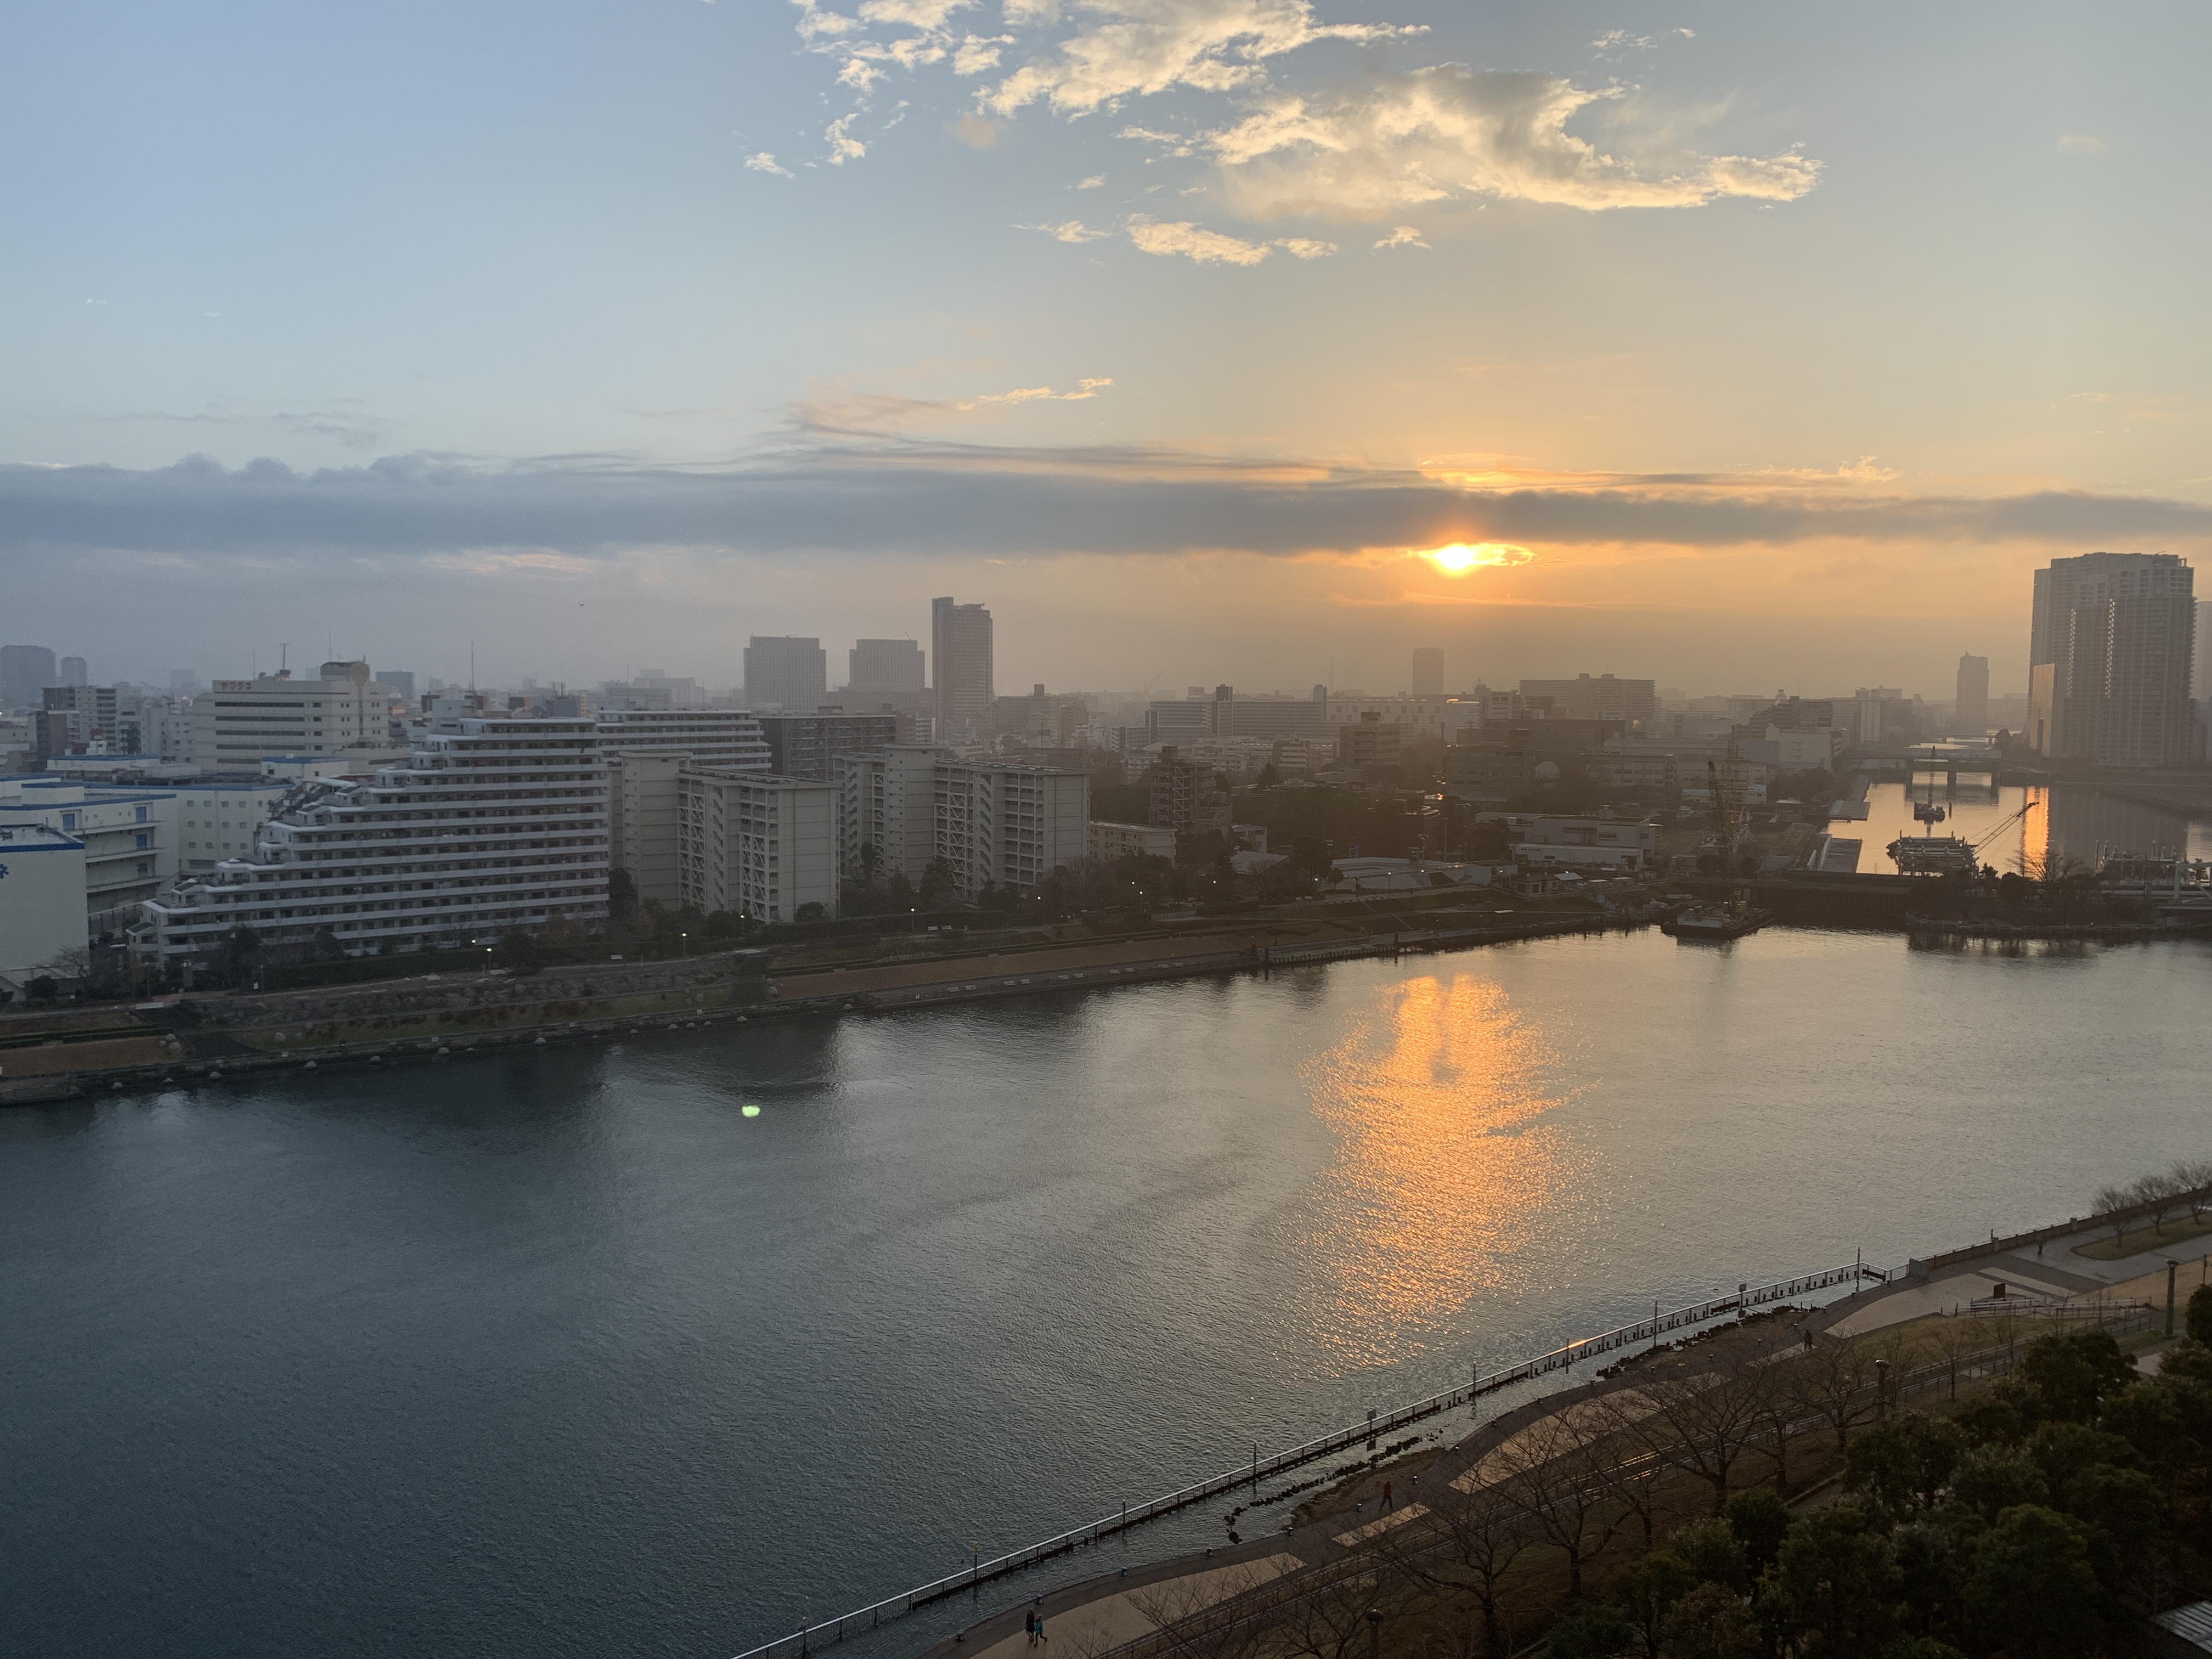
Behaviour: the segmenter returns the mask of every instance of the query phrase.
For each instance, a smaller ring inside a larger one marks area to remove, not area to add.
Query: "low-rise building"
[[[1112,862],[1128,856],[1151,856],[1173,859],[1176,851],[1176,832],[1170,828],[1093,820],[1088,825],[1089,857],[1102,862]]]
[[[1357,770],[1373,766],[1394,766],[1399,763],[1403,746],[1403,729],[1397,722],[1385,721],[1380,713],[1369,712],[1361,714],[1356,720],[1340,728],[1338,740],[1338,762],[1340,766]]]
[[[1650,868],[1656,856],[1657,828],[1646,822],[1564,815],[1547,815],[1520,820],[1518,842],[1513,848],[1516,862],[1525,866],[1547,867],[1602,866],[1627,872]]]
[[[49,968],[64,952],[82,950],[89,939],[85,903],[84,843],[78,838],[40,822],[0,822],[0,1002],[13,999],[31,981],[49,975]]]

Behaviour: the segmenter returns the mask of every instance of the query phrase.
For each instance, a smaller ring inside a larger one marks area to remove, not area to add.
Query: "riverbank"
[[[737,1024],[829,1014],[886,1012],[1113,985],[1280,969],[1317,962],[1460,950],[1522,939],[1644,927],[1659,914],[1486,910],[1329,916],[1232,929],[1167,932],[1073,944],[1052,939],[878,964],[813,966],[776,974],[763,952],[739,951],[666,963],[560,968],[521,979],[497,971],[264,994],[171,998],[129,1009],[19,1017],[32,1029],[9,1037],[9,1022],[0,1021],[0,1105],[46,1103],[107,1092],[336,1067],[376,1068],[490,1049],[550,1048]],[[98,1041],[65,1028],[71,1022],[96,1024]]]

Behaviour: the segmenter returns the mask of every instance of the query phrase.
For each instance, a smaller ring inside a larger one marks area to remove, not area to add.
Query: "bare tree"
[[[2172,1165],[2172,1175],[2181,1188],[2193,1222],[2202,1222],[2208,1211],[2212,1211],[2212,1160],[2182,1160]]]
[[[1155,1659],[1251,1659],[1265,1638],[1271,1620],[1271,1596],[1285,1587],[1256,1567],[1248,1566],[1221,1572],[1186,1574],[1129,1594],[1128,1603],[1158,1628],[1146,1650]],[[1096,1659],[1080,1651],[1081,1639],[1097,1633],[1079,1630],[1078,1659]],[[1108,1640],[1108,1649],[1120,1644]]]
[[[1566,1555],[1571,1598],[1581,1599],[1584,1565],[1602,1552],[1618,1534],[1624,1513],[1620,1491],[1624,1476],[1615,1416],[1593,1401],[1585,1401],[1539,1418],[1491,1453],[1485,1464],[1494,1464],[1504,1496],[1528,1513],[1542,1537]]]
[[[2124,1239],[2135,1197],[2130,1188],[2115,1185],[2108,1185],[2099,1189],[2092,1200],[2092,1215],[2101,1218],[2114,1229],[2116,1245]]]
[[[1769,1369],[1747,1354],[1720,1359],[1711,1369],[1692,1375],[1656,1378],[1640,1384],[1637,1391],[1650,1410],[1632,1420],[1632,1431],[1656,1460],[1679,1464],[1706,1482],[1712,1491],[1712,1514],[1723,1512],[1736,1462],[1760,1433],[1776,1385]]]
[[[1811,1351],[1787,1364],[1780,1380],[1807,1411],[1820,1418],[1834,1434],[1836,1452],[1840,1458],[1846,1450],[1850,1429],[1875,1417],[1880,1405],[1876,1395],[1877,1360],[1890,1358],[1895,1342],[1860,1338],[1819,1342]]]
[[[1505,1651],[1501,1628],[1501,1589],[1504,1577],[1524,1552],[1536,1542],[1538,1530],[1532,1518],[1501,1486],[1477,1484],[1470,1471],[1467,1487],[1443,1481],[1423,1500],[1428,1512],[1415,1522],[1384,1532],[1374,1540],[1377,1551],[1401,1577],[1433,1589],[1459,1589],[1470,1592],[1480,1624],[1480,1659],[1489,1659]]]
[[[2149,1208],[2154,1231],[2162,1231],[2166,1218],[2179,1207],[2185,1191],[2183,1184],[2169,1173],[2161,1172],[2142,1176],[2131,1184],[2130,1190],[2136,1205]]]
[[[36,964],[37,970],[69,981],[81,981],[90,975],[92,959],[90,949],[82,945],[61,948],[46,960]]]
[[[1283,1659],[1353,1659],[1369,1641],[1366,1613],[1383,1599],[1382,1576],[1369,1557],[1354,1568],[1324,1574],[1302,1593],[1279,1605],[1269,1620],[1265,1639],[1267,1650]]]

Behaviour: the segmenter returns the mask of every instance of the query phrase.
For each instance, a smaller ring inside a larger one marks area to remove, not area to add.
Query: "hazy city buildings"
[[[1620,720],[1646,730],[1652,729],[1658,712],[1656,681],[1646,679],[1620,679],[1609,673],[1595,678],[1584,672],[1573,680],[1522,679],[1518,688],[1524,700],[1549,699],[1555,712],[1564,717],[1583,720]]]
[[[145,904],[133,947],[160,960],[213,956],[240,925],[276,947],[333,943],[349,952],[489,940],[513,932],[533,932],[557,915],[589,928],[605,924],[609,869],[607,781],[590,720],[465,718],[418,734],[405,762],[380,769],[372,781],[325,778],[298,785],[264,826],[252,856],[225,860],[209,876],[182,881],[173,893]]]
[[[1990,718],[1989,659],[1964,653],[1959,660],[1952,730],[1961,736],[1980,736],[1988,730]]]
[[[1412,690],[1415,696],[1441,696],[1444,691],[1444,652],[1441,647],[1417,647],[1413,653]]]
[[[2176,555],[2095,553],[2054,562],[2035,575],[2030,647],[2030,739],[2040,754],[2116,767],[2160,767],[2184,763],[2203,754],[2195,709],[2190,699],[2197,618],[2191,568]]]
[[[1339,733],[1338,764],[1356,771],[1376,766],[1396,766],[1400,762],[1403,744],[1402,728],[1396,723],[1385,721],[1378,713],[1363,714],[1356,722],[1343,726]]]
[[[0,815],[0,866],[7,869],[5,902],[0,903],[0,990],[18,994],[66,951],[82,950],[88,943],[88,922],[84,900],[84,844],[79,838],[39,821],[12,821]]]
[[[1176,831],[1168,828],[1094,820],[1089,824],[1088,839],[1089,856],[1095,860],[1109,863],[1127,856],[1152,856],[1172,860],[1176,851]]]
[[[745,699],[756,710],[769,709],[810,713],[819,708],[827,696],[826,654],[816,637],[752,635],[743,653]]]
[[[927,690],[925,653],[914,640],[860,639],[849,650],[848,681],[840,696],[842,706],[851,711],[872,712],[887,703],[902,709],[910,709]]]
[[[932,653],[937,717],[941,736],[970,736],[981,730],[992,713],[994,697],[994,639],[992,614],[981,604],[957,605],[951,596],[932,599]]]
[[[0,645],[0,708],[11,711],[36,709],[40,707],[43,689],[58,683],[55,654],[50,648],[38,646]]]

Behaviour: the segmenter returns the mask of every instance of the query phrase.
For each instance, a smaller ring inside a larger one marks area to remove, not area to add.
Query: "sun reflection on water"
[[[1468,973],[1444,980],[1427,976],[1380,988],[1343,1038],[1302,1068],[1316,1114],[1339,1138],[1337,1159],[1318,1179],[1314,1228],[1302,1242],[1311,1274],[1312,1334],[1334,1361],[1348,1367],[1401,1358],[1446,1329],[1474,1294],[1505,1282],[1504,1258],[1531,1243],[1576,1171],[1577,1153],[1566,1130],[1537,1121],[1572,1097],[1556,1082],[1559,1057],[1496,983]]]

